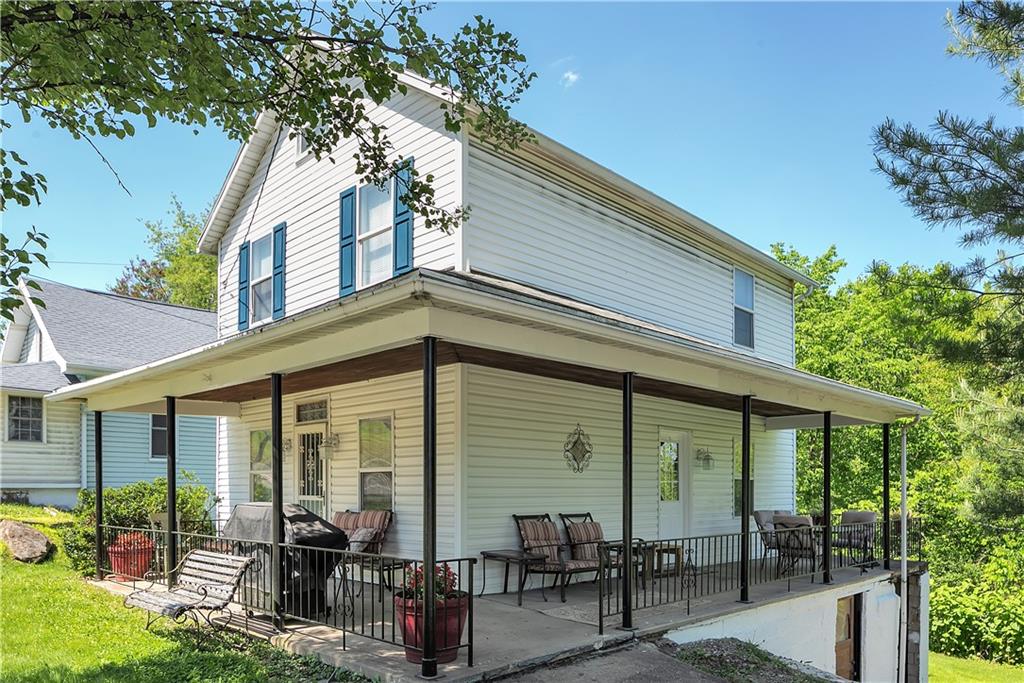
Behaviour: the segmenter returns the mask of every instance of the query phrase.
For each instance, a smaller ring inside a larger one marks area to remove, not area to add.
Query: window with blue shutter
[[[395,179],[394,207],[393,242],[394,268],[393,275],[397,276],[411,270],[413,266],[413,214],[404,201],[406,192],[412,173],[413,160],[411,157],[397,173]]]
[[[346,296],[355,292],[356,286],[356,188],[354,187],[341,193],[339,199],[340,246],[339,283],[340,296]]]
[[[250,243],[246,241],[239,247],[238,262],[239,273],[238,284],[238,301],[237,322],[239,331],[243,331],[248,329],[249,314],[249,272],[250,264],[249,253]]]
[[[286,223],[281,223],[273,228],[273,259],[272,282],[272,299],[273,303],[272,314],[272,319],[276,320],[284,317],[285,313],[285,261]]]

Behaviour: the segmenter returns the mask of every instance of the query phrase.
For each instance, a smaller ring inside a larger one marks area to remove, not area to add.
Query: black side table
[[[480,596],[484,594],[486,583],[486,563],[488,559],[501,562],[505,564],[503,594],[507,593],[508,587],[510,566],[514,564],[518,567],[519,574],[518,593],[518,606],[522,607],[522,599],[528,567],[534,564],[544,564],[546,556],[542,554],[530,553],[516,549],[481,551],[483,579]],[[540,587],[543,595],[543,580]]]

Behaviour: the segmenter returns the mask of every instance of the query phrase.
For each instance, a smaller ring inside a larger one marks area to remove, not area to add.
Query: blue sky
[[[500,28],[514,32],[539,78],[513,113],[533,127],[762,249],[777,241],[789,242],[805,253],[817,254],[834,242],[850,264],[843,276],[856,277],[874,259],[923,264],[968,258],[952,232],[925,229],[874,170],[869,132],[887,116],[926,126],[940,109],[977,117],[997,115],[1003,124],[1020,125],[1022,115],[1001,98],[1001,78],[984,65],[946,56],[945,4],[548,4],[452,3],[440,5],[425,22],[445,34],[478,12],[492,18]],[[191,210],[201,210],[216,196],[238,146],[214,128],[198,134],[166,122],[127,141],[98,141],[132,193],[127,196],[91,149],[60,131],[18,121],[3,144],[20,152],[48,176],[50,188],[42,206],[8,211],[3,230],[14,238],[30,224],[50,234],[52,267],[37,274],[77,285],[101,288],[112,282],[130,257],[145,252],[143,220],[165,217],[173,193]]]

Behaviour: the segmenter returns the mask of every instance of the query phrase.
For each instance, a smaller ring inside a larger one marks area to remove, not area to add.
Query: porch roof
[[[94,410],[163,411],[163,396],[177,396],[181,413],[238,415],[239,403],[269,395],[268,373],[283,373],[285,393],[348,383],[420,368],[417,339],[430,335],[440,339],[438,364],[465,362],[616,388],[623,372],[636,372],[636,392],[738,411],[742,395],[753,395],[753,414],[763,417],[768,428],[820,427],[822,411],[833,412],[833,425],[877,423],[930,414],[929,409],[912,402],[807,373],[656,324],[536,288],[481,273],[440,272],[420,269],[375,287],[302,313],[157,361],[58,390],[48,397],[52,400],[85,399]]]

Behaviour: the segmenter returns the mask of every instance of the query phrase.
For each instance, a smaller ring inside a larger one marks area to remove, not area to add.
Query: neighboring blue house
[[[21,286],[26,305],[18,309],[0,347],[0,399],[3,415],[0,431],[0,490],[5,498],[28,499],[31,503],[73,506],[79,489],[94,486],[94,419],[82,404],[48,402],[44,397],[55,389],[164,358],[216,340],[216,313],[68,286],[36,278],[44,290],[36,295],[46,303],[42,308],[29,301],[27,288]],[[166,475],[166,416],[141,412],[105,413],[104,418],[104,486],[113,487]],[[216,419],[211,417],[178,416],[178,468],[195,473],[211,492],[215,489]]]

